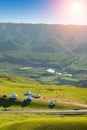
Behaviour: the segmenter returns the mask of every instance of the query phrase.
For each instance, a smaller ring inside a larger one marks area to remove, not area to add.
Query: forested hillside
[[[0,23],[0,62],[2,63],[6,62],[10,64],[14,64],[25,65],[30,66],[28,65],[37,66],[58,66],[58,67],[70,65],[70,67],[73,60],[75,61],[73,62],[77,61],[76,65],[81,63],[81,66],[87,65],[87,63],[85,60],[87,57],[87,35],[86,37],[87,31],[87,26],[65,25],[57,25],[37,24],[24,24],[4,23]]]

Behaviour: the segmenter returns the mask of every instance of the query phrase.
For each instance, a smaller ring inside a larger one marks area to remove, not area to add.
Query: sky
[[[23,23],[40,23],[57,24],[76,24],[87,25],[87,7],[86,9],[87,4],[87,0],[0,0],[0,22],[6,22]]]

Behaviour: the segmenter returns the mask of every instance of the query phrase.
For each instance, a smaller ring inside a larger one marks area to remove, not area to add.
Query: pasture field
[[[50,110],[49,104],[52,99],[56,99],[56,104],[53,109],[60,110],[80,109],[87,109],[87,88],[83,88],[67,85],[50,85],[42,84],[34,79],[21,77],[8,75],[7,76],[3,74],[3,76],[1,73],[0,78],[0,110]],[[63,115],[61,116],[57,114],[54,115],[50,114],[33,114],[17,113],[11,112],[13,113],[0,113],[0,130],[62,130],[87,130],[87,115],[79,115],[65,116]],[[25,97],[24,94],[27,91],[31,91],[31,95],[34,94],[38,93],[42,96],[38,99],[33,99],[32,102],[28,103],[27,105],[23,104],[24,102]],[[13,101],[10,100],[10,97],[12,93],[14,93],[18,94],[18,99],[17,99]],[[3,98],[4,93],[5,94],[7,94],[7,98]]]
[[[66,116],[55,115],[37,114],[26,114],[18,113],[20,114],[11,113],[13,114],[5,113],[6,114],[2,113],[0,115],[0,130],[62,130],[60,129],[65,130],[87,130],[87,115]]]
[[[41,109],[45,110],[46,109],[50,109],[49,106],[49,104],[52,99],[56,99],[56,104],[54,108],[53,109],[63,110],[68,109],[86,109],[87,107],[87,88],[83,88],[67,85],[59,85],[61,86],[55,85],[46,85],[42,84],[37,81],[33,79],[20,77],[16,76],[10,76],[4,77],[4,74],[3,77],[0,78],[0,110],[6,109],[15,110],[26,110],[24,109],[30,110]],[[25,98],[24,93],[27,91],[31,91],[31,94],[35,94],[38,93],[42,96],[38,99],[33,99],[33,101],[28,104],[27,105],[23,104]],[[18,95],[18,99],[12,102],[10,101],[10,97],[12,93],[17,93]],[[5,94],[7,94],[7,97],[5,98],[3,98],[4,93]]]

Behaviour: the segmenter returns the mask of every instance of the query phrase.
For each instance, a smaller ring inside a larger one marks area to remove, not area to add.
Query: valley
[[[22,67],[18,66],[20,67],[16,66],[18,67],[13,66],[15,67],[11,66],[7,66],[7,67],[3,69],[2,67],[0,71],[3,72],[7,73],[7,75],[21,76],[29,78],[32,78],[43,84],[47,84],[50,85],[48,84],[64,85],[74,85],[80,87],[86,88],[87,86],[87,84],[84,85],[83,82],[86,83],[87,79],[86,71],[82,71],[80,70],[75,72],[67,69],[68,68],[57,69],[59,68],[55,68],[39,67],[26,67],[20,66]]]

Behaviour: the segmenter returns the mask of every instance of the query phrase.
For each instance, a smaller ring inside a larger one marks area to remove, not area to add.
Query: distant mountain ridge
[[[53,24],[55,25],[41,24],[25,24],[19,23],[21,24],[9,23],[0,23],[0,63],[6,62],[10,64],[16,64],[30,66],[30,65],[40,66],[53,66],[53,65],[61,67],[61,66],[69,64],[73,62],[71,61],[72,57],[80,57],[81,59],[81,56],[87,57],[87,26],[73,25],[59,25]],[[87,63],[84,64],[87,65]]]

